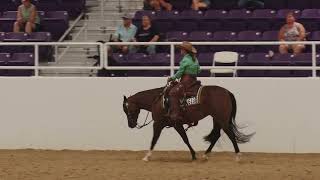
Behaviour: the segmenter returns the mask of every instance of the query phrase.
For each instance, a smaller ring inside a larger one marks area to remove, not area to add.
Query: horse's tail
[[[253,133],[246,135],[238,130],[242,128],[238,126],[235,121],[236,117],[237,109],[237,105],[236,100],[234,96],[230,91],[229,93],[231,99],[232,107],[231,115],[229,123],[231,130],[235,135],[236,141],[239,143],[244,143],[249,142],[251,138],[255,133]]]

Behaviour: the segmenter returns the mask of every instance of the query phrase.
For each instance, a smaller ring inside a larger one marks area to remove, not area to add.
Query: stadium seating
[[[74,18],[81,14],[80,13],[84,11],[85,9],[86,0],[32,0],[32,3],[36,5],[38,11],[67,11],[71,18]],[[21,0],[1,0],[0,3],[0,15],[2,12],[9,11],[16,11],[18,6],[21,4]]]
[[[42,31],[49,32],[52,34],[52,40],[58,40],[64,33],[68,28],[69,26],[69,17],[67,12],[65,11],[55,11],[51,12],[39,12],[41,21],[41,26],[40,30]],[[2,16],[0,16],[0,32],[12,32],[13,28],[13,25],[16,20],[17,11],[8,11],[4,12]]]

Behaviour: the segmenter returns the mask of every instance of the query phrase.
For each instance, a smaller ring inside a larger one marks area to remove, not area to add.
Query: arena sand
[[[234,153],[213,153],[208,161],[201,159],[201,153],[198,153],[198,160],[191,163],[189,152],[154,152],[151,162],[145,162],[141,161],[145,153],[141,151],[137,152],[129,151],[67,151],[21,150],[0,150],[0,180],[320,180],[320,154],[274,154],[244,153],[242,159],[239,163],[236,162]]]

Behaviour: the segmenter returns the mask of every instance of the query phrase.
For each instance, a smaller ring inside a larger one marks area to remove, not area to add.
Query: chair
[[[214,35],[210,32],[204,31],[194,31],[190,33],[188,38],[190,42],[191,41],[208,41],[212,40],[213,36]]]
[[[151,11],[139,10],[141,11],[137,11],[135,14],[133,19],[135,20],[139,20],[139,21],[141,20],[143,16],[149,16],[152,20],[155,16],[156,18],[156,13],[155,11]]]
[[[205,13],[203,12],[205,11],[198,10],[200,11],[190,10],[185,10],[181,12],[177,19],[182,20],[199,20],[203,18]]]
[[[262,36],[261,40],[264,41],[278,41],[279,31],[265,31],[262,35]],[[278,45],[266,45],[264,46],[260,46],[258,47],[258,51],[265,52],[267,52],[271,50],[272,51],[278,51],[279,47]]]
[[[247,23],[245,21],[235,20],[227,20],[222,22],[222,27],[220,28],[224,31],[231,31],[238,32],[247,30]]]
[[[53,41],[54,40],[58,40],[65,32],[68,29],[69,25],[69,16],[67,12],[65,11],[54,11],[52,12],[46,12],[45,17],[42,22],[43,31],[50,32],[51,32]]]
[[[276,17],[276,12],[275,10],[267,9],[260,9],[253,11],[253,13],[252,18],[248,19],[248,25],[247,29],[249,30],[262,31],[267,31],[271,29],[271,24],[273,24],[274,20]]]
[[[206,21],[200,21],[199,23],[198,30],[200,31],[204,31],[213,32],[220,31],[222,30],[221,26],[223,25],[219,22],[209,21],[210,22]]]
[[[34,64],[35,58],[34,60],[34,55],[31,53],[15,53],[11,56],[13,57],[8,61],[8,65],[11,66],[33,66]]]
[[[129,55],[128,53],[127,60],[127,65],[132,66],[146,65],[150,64],[150,56],[146,54],[142,53],[130,53]]]
[[[294,55],[292,54],[284,54],[276,53],[271,59],[270,64],[274,66],[289,66],[293,64],[292,62]]]
[[[261,32],[255,31],[243,31],[238,34],[238,41],[260,41],[261,39]],[[248,53],[255,52],[255,46],[246,45],[244,46],[237,46],[236,48],[238,52]]]
[[[212,62],[213,57],[213,53],[200,53],[197,58],[199,62],[200,65],[207,66],[212,66],[213,64],[213,60]]]
[[[320,41],[320,31],[314,31],[313,33],[312,31],[311,40],[314,41]]]
[[[287,8],[287,0],[266,0],[265,3],[265,8],[272,9],[282,9]]]
[[[247,60],[247,64],[250,66],[263,66],[270,65],[270,56],[266,53],[250,53],[249,55],[248,53]]]
[[[28,36],[26,40],[28,42],[50,42],[52,40],[51,33],[49,32],[34,32],[29,35]]]
[[[126,65],[127,61],[127,55],[120,53],[113,53],[112,56],[113,61],[114,59],[114,64],[108,64],[109,65],[124,66]],[[110,63],[110,61],[108,62]]]
[[[155,20],[154,25],[159,32],[162,33],[166,33],[172,30],[173,28],[173,23],[169,22],[160,21],[156,21]]]
[[[285,19],[287,14],[290,12],[294,12],[293,13],[296,18],[300,18],[301,14],[301,11],[298,9],[281,9],[279,10],[278,10],[277,14],[277,18],[280,19]]]
[[[288,2],[288,6],[287,6],[288,8],[297,9],[308,9],[312,7],[311,4],[311,0],[302,0],[304,1],[298,0],[289,0]]]
[[[235,52],[225,51],[221,51],[223,52],[217,52],[214,54],[213,61],[213,66],[217,66],[221,65],[226,66],[237,66],[237,62],[239,57],[239,54]],[[232,69],[212,69],[210,70],[211,76],[220,76],[218,77],[225,76],[230,76],[232,75],[233,77],[236,76],[236,70],[231,68]]]
[[[241,31],[243,32],[239,32],[238,37],[238,41],[260,41],[261,39],[261,34],[262,36],[261,32],[255,31]]]
[[[319,9],[304,9],[301,14],[300,18],[307,19],[319,19],[320,14]]]
[[[265,31],[262,35],[262,40],[265,41],[278,41],[278,39],[279,31]]]
[[[213,33],[213,41],[236,41],[237,39],[237,34],[235,32],[229,31],[220,31]],[[222,46],[213,45],[215,46],[211,46],[210,48],[212,52],[227,51],[231,51],[236,48],[235,47],[230,45],[226,46],[220,45]]]
[[[216,20],[223,19],[227,18],[228,14],[228,12],[224,10],[207,10],[203,18],[209,20]]]
[[[17,33],[12,32],[8,32],[1,35],[2,37],[3,35],[2,40],[4,42],[23,42],[27,40],[28,34],[26,33],[21,32]],[[25,49],[27,46],[12,46],[7,45],[9,46],[2,46],[1,49],[2,52],[14,53],[16,52],[20,53],[22,52],[26,52]]]
[[[167,35],[167,41],[172,41],[170,42],[179,41],[177,42],[182,41],[188,40],[188,34],[187,32],[179,31],[171,31],[173,32],[168,32]]]
[[[265,66],[270,64],[270,58],[268,54],[266,53],[249,53],[245,59],[245,62],[241,62],[241,64],[239,65],[256,66]],[[238,76],[241,77],[264,77],[266,71],[264,70],[239,70],[238,72]]]
[[[198,24],[196,22],[184,21],[179,21],[177,22],[176,22],[173,28],[176,31],[183,31],[187,32],[196,31],[198,28]]]
[[[155,16],[153,16],[154,19],[158,21],[168,21],[176,19],[178,19],[180,15],[180,12],[178,11],[160,11],[156,12]],[[142,15],[140,18],[141,20]]]
[[[151,65],[156,66],[166,66],[170,65],[171,55],[168,53],[158,53],[151,55],[150,61],[151,63]]]
[[[227,17],[229,19],[247,19],[252,17],[252,12],[248,10],[242,9],[237,9],[235,10],[230,10]]]
[[[275,10],[271,9],[256,9],[258,10],[254,10],[252,14],[251,18],[258,19],[269,19],[276,18],[277,12]]]
[[[213,34],[211,32],[203,31],[194,31],[189,34],[188,40],[190,41],[194,41],[198,42],[203,41],[211,41],[213,37]],[[208,52],[209,50],[208,51],[208,46],[200,45],[196,45],[195,47],[197,48],[198,52]]]

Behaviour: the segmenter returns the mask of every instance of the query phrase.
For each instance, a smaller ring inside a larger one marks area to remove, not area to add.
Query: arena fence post
[[[316,68],[317,65],[316,60],[316,45],[314,42],[312,45],[312,77],[316,77],[317,76],[316,71],[317,73]]]
[[[36,77],[40,76],[39,75],[39,45],[37,44],[33,45],[35,46],[34,51],[34,72]]]
[[[174,74],[174,70],[175,62],[174,64],[175,56],[175,49],[174,44],[170,44],[170,55],[171,53],[170,60],[170,75],[173,76]]]

